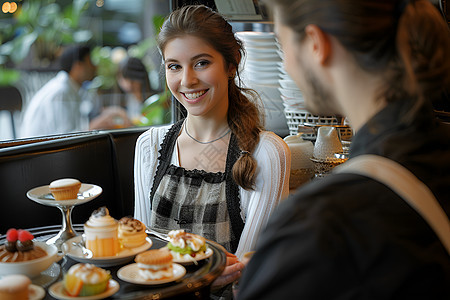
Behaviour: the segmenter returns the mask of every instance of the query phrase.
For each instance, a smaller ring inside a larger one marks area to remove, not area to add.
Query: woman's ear
[[[325,64],[329,58],[331,54],[331,42],[329,36],[317,26],[312,24],[306,26],[305,31],[307,37],[310,41],[310,49],[312,56],[317,62],[321,64]]]
[[[236,75],[236,67],[234,67],[231,63],[230,66],[228,68],[227,75],[228,73],[228,78],[234,78]]]

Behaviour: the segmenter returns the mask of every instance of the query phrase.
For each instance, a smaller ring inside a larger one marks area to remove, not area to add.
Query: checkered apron
[[[181,129],[183,120],[171,126],[161,145],[158,166],[152,187],[150,198],[152,202],[151,217],[151,227],[155,229],[166,230],[182,229],[205,237],[222,245],[230,252],[235,253],[244,224],[240,215],[239,188],[232,178],[231,171],[233,165],[237,159],[240,151],[233,133],[229,145],[225,172],[212,173],[201,170],[189,170],[170,164],[176,141]],[[203,158],[208,157],[206,152]]]

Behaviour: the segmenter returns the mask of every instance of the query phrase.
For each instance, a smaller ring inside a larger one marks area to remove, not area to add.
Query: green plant
[[[146,66],[149,72],[155,68],[148,56],[150,50],[156,47],[156,42],[154,38],[147,38],[134,45],[130,46],[127,50],[121,47],[117,47],[113,49],[109,47],[104,47],[98,46],[93,49],[91,57],[93,62],[97,67],[97,75],[94,79],[91,88],[101,90],[110,90],[114,88],[116,84],[116,76],[120,60],[126,56],[135,57],[141,59]],[[164,20],[164,16],[157,15],[153,17],[153,25],[155,30],[155,34],[158,34]]]
[[[138,126],[147,126],[159,124],[166,124],[171,121],[170,106],[171,97],[172,95],[168,89],[160,93],[151,97],[145,102],[143,107],[141,111],[142,115],[136,124]]]
[[[14,15],[15,20],[11,28],[7,27],[9,36],[1,36],[2,40],[7,41],[0,46],[0,63],[4,63],[9,60],[16,64],[20,63],[29,53],[30,49],[34,46],[37,58],[40,63],[47,64],[55,58],[61,46],[73,43],[80,43],[88,41],[92,37],[92,33],[88,30],[79,28],[81,17],[88,7],[90,0],[75,0],[63,8],[56,0],[28,0],[22,4],[21,8]]]
[[[0,65],[0,87],[3,86],[8,86],[14,84],[20,77],[20,73],[17,71],[13,69],[9,69],[5,68]]]

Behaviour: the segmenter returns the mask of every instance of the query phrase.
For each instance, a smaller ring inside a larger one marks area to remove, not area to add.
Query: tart
[[[91,264],[80,263],[72,266],[64,276],[63,283],[64,288],[68,295],[75,297],[83,297],[97,295],[103,293],[108,288],[108,284],[111,277],[110,272]]]

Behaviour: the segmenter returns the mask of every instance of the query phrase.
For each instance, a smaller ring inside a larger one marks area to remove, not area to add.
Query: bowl
[[[61,256],[58,255],[58,248],[54,245],[48,245],[44,242],[34,242],[34,245],[39,246],[47,252],[46,256],[36,259],[27,261],[19,262],[0,262],[0,276],[7,275],[18,274],[22,274],[27,276],[31,278],[38,276],[42,272],[49,268],[53,263],[61,259]]]

